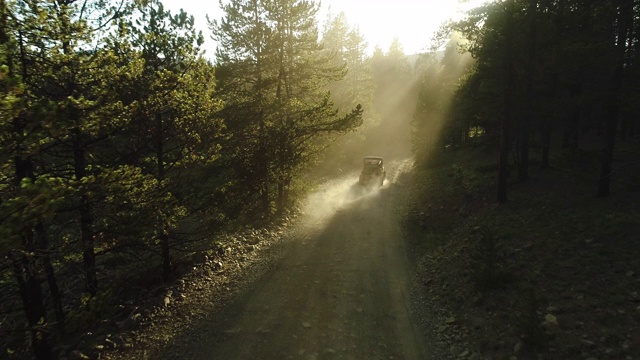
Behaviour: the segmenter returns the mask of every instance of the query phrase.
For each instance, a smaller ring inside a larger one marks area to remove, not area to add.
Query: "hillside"
[[[498,206],[495,200],[497,157],[493,153],[467,149],[441,154],[424,166],[418,166],[413,179],[414,202],[406,223],[407,232],[417,249],[417,273],[422,282],[424,307],[437,314],[431,325],[439,342],[450,349],[451,359],[636,359],[640,353],[640,251],[638,244],[640,185],[637,181],[640,167],[632,155],[638,151],[627,144],[616,157],[615,185],[611,197],[595,198],[596,172],[590,170],[598,158],[581,155],[581,161],[576,161],[576,155],[564,155],[555,159],[556,168],[532,171],[530,179],[522,183],[510,183],[508,204]]]

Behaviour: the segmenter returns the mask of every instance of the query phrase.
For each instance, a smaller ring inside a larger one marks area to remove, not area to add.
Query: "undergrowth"
[[[471,256],[474,269],[472,275],[477,289],[482,292],[502,289],[506,288],[512,279],[512,275],[503,268],[505,255],[502,247],[502,243],[495,224],[491,223],[487,223],[478,229],[477,242]]]
[[[423,260],[428,295],[450,314],[455,314],[460,326],[474,328],[468,334],[487,358],[558,359],[582,357],[621,359],[640,353],[640,338],[629,335],[640,332],[640,317],[616,315],[638,312],[637,278],[640,273],[640,248],[637,244],[637,234],[640,230],[640,163],[637,159],[638,147],[626,144],[617,152],[612,177],[612,194],[604,199],[596,197],[597,174],[593,170],[597,159],[593,153],[557,153],[549,169],[530,166],[530,178],[524,182],[515,180],[516,169],[512,167],[506,204],[498,205],[496,201],[497,155],[477,149],[449,151],[436,155],[427,163],[417,168],[414,174],[412,210],[407,222],[411,227],[411,235]],[[609,347],[600,350],[598,339]],[[451,339],[459,336],[454,333],[446,335]],[[465,324],[465,318],[476,319]]]

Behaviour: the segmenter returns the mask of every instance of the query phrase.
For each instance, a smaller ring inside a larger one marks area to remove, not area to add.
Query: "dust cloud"
[[[457,106],[456,99],[460,97],[460,92],[469,78],[473,73],[474,60],[468,52],[460,52],[465,48],[467,41],[457,33],[453,33],[442,51],[434,52],[422,55],[418,60],[415,67],[418,84],[417,104],[412,123],[412,150],[417,162],[421,164],[425,163],[432,153],[434,149],[443,147],[445,143],[451,143],[450,136],[462,136],[464,130],[455,128],[452,121],[453,114],[452,109]]]
[[[312,224],[321,225],[330,219],[339,212],[355,202],[364,198],[375,196],[382,190],[376,186],[368,187],[358,184],[358,174],[354,172],[347,175],[326,182],[319,186],[317,190],[310,194],[304,202],[301,209],[308,218]],[[383,188],[389,184],[387,179]]]
[[[373,70],[372,97],[368,107],[364,106],[363,125],[357,130],[334,139],[330,146],[306,172],[307,179],[320,184],[320,190],[312,194],[306,201],[304,211],[318,220],[325,219],[359,198],[375,195],[376,191],[366,191],[357,185],[358,173],[362,166],[362,159],[366,156],[381,156],[387,165],[410,158],[419,163],[441,144],[441,134],[450,119],[450,110],[461,80],[468,72],[474,61],[470,55],[459,51],[464,42],[459,34],[453,34],[443,51],[417,55],[404,55],[400,48],[372,58]]]

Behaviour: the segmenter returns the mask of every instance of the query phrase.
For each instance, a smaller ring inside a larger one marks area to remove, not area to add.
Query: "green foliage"
[[[112,292],[101,292],[93,296],[89,294],[85,294],[81,297],[79,305],[67,314],[65,324],[69,332],[74,333],[83,333],[89,331],[95,331],[97,325],[104,319],[113,318],[117,311],[117,307],[113,305]]]
[[[237,135],[226,144],[235,152],[231,159],[242,188],[256,194],[255,204],[264,218],[270,218],[272,201],[276,203],[278,211],[282,212],[289,202],[288,196],[293,178],[308,161],[324,135],[350,131],[362,123],[362,107],[351,104],[349,110],[337,110],[327,89],[330,84],[344,78],[344,64],[336,64],[335,52],[323,50],[318,39],[318,30],[314,21],[319,7],[315,2],[293,0],[263,1],[237,1],[222,5],[225,16],[219,21],[211,21],[210,26],[219,45],[216,56],[221,93],[226,105],[223,114],[231,131]]]
[[[468,193],[472,190],[473,178],[473,173],[463,166],[458,164],[454,164],[451,166],[453,174],[452,172],[454,184],[460,191],[464,193]]]
[[[159,2],[111,4],[103,1],[72,2],[2,1],[0,12],[0,227],[0,254],[21,254],[19,277],[40,285],[45,275],[49,281],[43,304],[23,303],[27,315],[40,308],[52,309],[61,298],[54,291],[56,276],[62,276],[64,284],[77,284],[80,275],[86,280],[118,272],[118,267],[102,260],[101,256],[112,251],[143,253],[155,248],[160,223],[168,230],[177,228],[195,205],[201,206],[206,197],[194,201],[194,195],[204,182],[202,177],[190,184],[182,174],[215,161],[220,150],[219,135],[223,128],[222,120],[215,114],[223,105],[216,95],[214,67],[198,55],[203,36],[195,32],[192,18],[182,12],[174,16],[165,11]],[[67,332],[86,330],[111,314],[107,301],[109,284],[100,281],[105,290],[92,297],[75,298],[80,289],[66,289],[65,305],[70,311]],[[51,331],[49,319],[40,335],[34,333],[32,341],[47,341],[42,334]],[[34,291],[33,298],[40,298],[35,287],[26,288],[18,281],[18,291]],[[17,292],[3,294],[1,301],[21,299]],[[155,114],[160,114],[162,123],[157,127]],[[139,4],[143,15],[132,13]],[[96,273],[96,266],[103,266],[103,274]]]
[[[103,198],[101,202],[102,206],[95,211],[98,219],[97,228],[101,230],[101,238],[103,242],[98,245],[107,247],[129,243],[139,243],[152,238],[155,233],[156,218],[162,214],[170,214],[167,203],[171,202],[171,196],[158,191],[159,183],[152,175],[145,175],[140,168],[127,165],[112,169],[105,169],[96,180],[96,185],[101,191]]]
[[[23,228],[35,226],[38,221],[45,221],[52,218],[65,196],[69,195],[66,185],[62,179],[58,178],[39,178],[34,182],[28,178],[23,178],[18,188],[11,192],[12,196],[4,199],[0,205],[0,217],[2,221],[0,224],[0,236],[7,242],[6,247],[1,249],[3,253],[20,243],[20,235]]]
[[[637,98],[637,53],[632,45],[638,40],[637,24],[632,22],[639,9],[632,1],[603,2],[595,3],[578,0],[549,1],[531,0],[490,1],[470,11],[465,18],[441,29],[439,36],[441,43],[447,35],[457,40],[450,42],[443,55],[442,67],[455,63],[445,60],[457,51],[470,54],[475,60],[469,72],[457,72],[454,67],[444,70],[435,66],[434,60],[426,61],[417,109],[414,119],[413,148],[417,157],[426,157],[434,146],[449,148],[467,145],[495,146],[500,140],[503,144],[504,159],[513,158],[518,166],[518,180],[525,180],[531,153],[541,152],[541,165],[549,168],[551,147],[556,148],[604,152],[607,156],[599,157],[601,193],[605,194],[610,177],[613,147],[618,136],[624,139],[635,134],[638,124],[635,114],[638,110],[631,99]],[[484,129],[480,137],[470,137],[470,131],[476,127]],[[440,72],[454,76],[446,81],[438,78]],[[504,184],[506,171],[502,171],[500,183]]]
[[[325,173],[333,175],[337,168],[346,169],[359,164],[353,154],[361,154],[370,152],[366,148],[366,133],[380,123],[380,117],[373,99],[375,89],[371,61],[370,57],[366,53],[367,42],[357,28],[349,24],[347,17],[344,13],[333,14],[329,12],[324,22],[322,30],[322,40],[323,50],[336,68],[342,67],[345,73],[342,78],[326,86],[339,114],[346,114],[359,104],[363,107],[362,124],[354,131],[343,135],[338,138],[331,136],[323,136],[317,139],[312,150],[319,153],[309,167],[309,171],[322,175]]]
[[[215,96],[216,84],[213,66],[198,56],[203,41],[202,34],[195,31],[193,18],[182,11],[176,16],[165,10],[160,2],[152,1],[138,6],[138,18],[124,23],[132,45],[128,50],[132,57],[139,53],[144,62],[144,68],[139,82],[128,95],[137,105],[132,117],[132,126],[126,130],[126,135],[137,141],[125,143],[121,150],[135,157],[135,161],[145,174],[153,175],[156,182],[148,209],[147,218],[152,219],[156,228],[153,240],[161,244],[164,278],[169,276],[171,261],[169,239],[181,220],[189,214],[191,202],[198,191],[189,191],[199,187],[183,181],[193,178],[185,174],[188,170],[214,161],[220,148],[217,142],[223,127],[221,119],[215,114],[222,108],[222,102]]]
[[[345,113],[359,104],[372,112],[365,115],[366,120],[363,125],[370,126],[369,122],[374,122],[376,116],[373,112],[373,77],[371,63],[365,52],[367,44],[363,36],[356,27],[350,27],[344,12],[336,15],[328,14],[323,29],[322,39],[323,51],[327,53],[336,68],[344,67],[344,75],[339,80],[326,84],[335,105],[341,112]]]

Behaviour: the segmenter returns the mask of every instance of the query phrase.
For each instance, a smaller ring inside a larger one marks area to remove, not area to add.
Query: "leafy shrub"
[[[112,318],[118,310],[112,304],[112,292],[101,292],[92,297],[88,293],[83,295],[80,301],[80,305],[68,313],[65,318],[66,328],[69,333],[80,333],[92,330],[97,324],[106,319]]]

